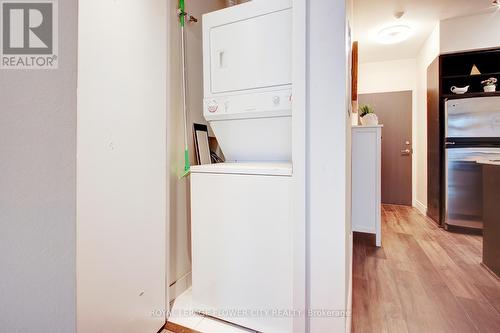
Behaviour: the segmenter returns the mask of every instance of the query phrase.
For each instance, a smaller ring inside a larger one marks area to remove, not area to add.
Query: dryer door
[[[216,26],[210,27],[209,37],[210,61],[210,93],[217,94],[252,89],[265,88],[291,84],[291,54],[292,9],[288,8],[241,20]]]

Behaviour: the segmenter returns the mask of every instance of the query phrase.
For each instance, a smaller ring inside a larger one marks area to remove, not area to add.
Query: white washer
[[[293,251],[292,245],[291,202],[291,181],[292,169],[290,163],[224,163],[191,167],[192,255],[193,298],[194,308],[213,316],[260,332],[291,333],[293,317],[289,316],[293,307],[292,279],[293,275],[292,257]]]

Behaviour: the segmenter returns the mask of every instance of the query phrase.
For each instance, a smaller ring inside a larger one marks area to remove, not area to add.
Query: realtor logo
[[[5,69],[53,69],[57,68],[57,3],[53,0],[34,0],[30,1],[8,0],[0,0],[1,38],[0,68]]]

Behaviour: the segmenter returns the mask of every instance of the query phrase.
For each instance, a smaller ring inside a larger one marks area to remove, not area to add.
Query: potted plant
[[[482,81],[481,84],[483,84],[483,88],[484,92],[494,92],[496,91],[496,87],[497,79],[495,78],[489,78],[489,79]]]
[[[378,118],[375,114],[373,108],[369,105],[363,105],[359,107],[359,112],[361,123],[362,125],[367,126],[371,126],[378,125]]]

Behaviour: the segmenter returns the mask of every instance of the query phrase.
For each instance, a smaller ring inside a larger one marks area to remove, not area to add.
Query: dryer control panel
[[[204,102],[204,115],[207,121],[214,120],[230,119],[253,118],[273,117],[282,116],[290,116],[292,105],[292,93],[291,88],[250,94],[230,95],[210,98],[206,98]]]

